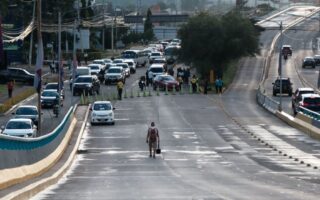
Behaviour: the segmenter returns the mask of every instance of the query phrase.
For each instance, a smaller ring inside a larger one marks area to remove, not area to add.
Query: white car
[[[122,67],[125,73],[126,77],[130,77],[130,73],[131,71],[129,65],[126,63],[119,63],[115,65],[118,67]]]
[[[90,69],[91,75],[98,75],[100,71],[104,66],[100,64],[89,64],[88,66]]]
[[[15,119],[16,118],[20,118],[18,119],[24,118],[31,119],[35,125],[38,125],[39,115],[38,109],[37,106],[29,105],[21,105],[12,113]]]
[[[115,123],[114,117],[114,113],[113,111],[114,109],[110,101],[95,101],[91,106],[90,111],[91,109],[91,124],[106,123],[114,125]]]
[[[37,129],[35,125],[33,123],[31,119],[22,118],[20,119],[10,119],[7,123],[5,127],[1,127],[3,131],[2,130],[2,134],[18,137],[35,137],[36,135]]]
[[[136,64],[134,60],[132,59],[124,59],[124,63],[127,63],[128,64],[130,69],[130,73],[135,73],[136,71]]]
[[[161,52],[152,52],[149,57],[149,63],[152,64],[154,59],[164,58],[163,57],[163,53]]]
[[[106,64],[105,60],[101,59],[97,59],[92,62],[94,64],[99,64],[103,66],[104,68],[106,65]]]

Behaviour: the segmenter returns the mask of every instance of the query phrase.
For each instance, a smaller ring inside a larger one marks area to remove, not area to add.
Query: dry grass
[[[28,88],[19,94],[10,99],[6,100],[3,104],[0,104],[0,113],[3,113],[7,111],[14,105],[23,100],[32,95],[36,92],[34,88]]]

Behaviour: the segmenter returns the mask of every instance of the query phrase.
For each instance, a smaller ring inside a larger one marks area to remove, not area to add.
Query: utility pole
[[[37,53],[36,72],[36,76],[38,80],[38,85],[34,85],[37,87],[38,93],[38,109],[39,113],[38,118],[39,119],[38,126],[38,136],[42,135],[41,134],[41,111],[41,90],[42,74],[41,70],[43,63],[43,47],[41,31],[41,0],[37,0],[37,38],[38,42]]]
[[[33,31],[31,32],[30,41],[29,56],[29,65],[31,68],[32,62],[32,57],[33,41]],[[33,12],[32,19],[35,24],[35,14],[36,4],[36,0],[34,0],[33,8]]]
[[[279,107],[279,111],[282,111],[282,53],[281,49],[282,51],[283,41],[283,36],[282,31],[283,33],[282,20],[280,23],[280,37],[279,54],[279,65],[278,72],[280,80],[280,90]]]
[[[103,0],[103,24],[102,39],[102,49],[104,52],[105,48],[105,0]]]
[[[82,44],[82,38],[81,34],[82,36],[81,32],[80,23],[81,25],[80,16],[80,0],[77,0],[77,10],[78,8],[77,13],[78,17],[77,15],[78,19],[78,27],[80,39],[79,38],[81,51],[82,53],[84,52]]]
[[[58,104],[58,114],[60,110],[60,109],[61,101],[60,103],[60,98],[61,90],[63,82],[61,81],[62,79],[61,74],[62,66],[61,49],[61,12],[59,8],[58,15],[58,63],[59,61],[58,66],[58,91],[59,95]]]

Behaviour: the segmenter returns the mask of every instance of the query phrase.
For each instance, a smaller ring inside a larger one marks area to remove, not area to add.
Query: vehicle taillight
[[[305,102],[301,105],[305,107],[311,105],[309,103],[305,103]]]

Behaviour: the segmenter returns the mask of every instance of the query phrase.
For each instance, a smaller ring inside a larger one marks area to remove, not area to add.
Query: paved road
[[[274,150],[270,145],[279,149],[289,155],[293,155],[301,161],[308,156],[308,161],[319,162],[318,156],[320,143],[309,138],[305,134],[290,127],[257,105],[255,99],[256,90],[261,76],[264,59],[260,57],[243,59],[234,83],[223,96],[195,94],[172,95],[167,96],[163,95],[143,98],[125,99],[115,103],[116,126],[91,126],[88,122],[84,137],[80,148],[88,152],[78,155],[72,168],[66,176],[57,184],[37,195],[34,199],[184,199],[318,199],[320,192],[320,182],[318,170],[296,161]],[[151,121],[155,121],[160,131],[162,154],[155,159],[149,158],[145,138],[147,128]],[[276,34],[273,30],[262,34],[261,41],[270,44],[271,34]],[[261,137],[268,142],[269,146],[255,139],[251,134]]]

